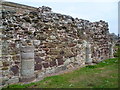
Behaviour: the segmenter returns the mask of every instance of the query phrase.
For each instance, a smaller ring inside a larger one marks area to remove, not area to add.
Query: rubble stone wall
[[[2,3],[2,7],[3,11],[7,11],[18,14],[23,14],[28,12],[32,10],[35,10],[36,8],[37,7],[28,6],[16,3],[11,2],[1,1]]]
[[[7,5],[3,3],[2,18],[2,31],[1,40],[2,46],[0,66],[2,73],[1,79],[2,83],[0,85],[4,85],[21,82],[20,81],[25,82],[35,80],[33,79],[39,80],[45,77],[46,75],[61,72],[59,71],[67,70],[82,66],[86,64],[95,63],[97,63],[105,59],[112,58],[113,51],[110,38],[108,34],[109,34],[108,23],[104,21],[101,20],[97,22],[89,22],[91,21],[75,18],[74,18],[68,15],[65,15],[53,12],[51,8],[43,6],[38,8],[29,7],[29,6],[20,5],[16,4],[20,7],[16,8],[12,7],[17,5],[14,3],[7,4]],[[34,50],[30,48],[31,47],[35,48],[34,49]],[[27,9],[27,12],[23,12],[23,10],[26,11]],[[10,11],[12,9],[14,12]],[[22,48],[20,47],[24,47],[24,49]]]

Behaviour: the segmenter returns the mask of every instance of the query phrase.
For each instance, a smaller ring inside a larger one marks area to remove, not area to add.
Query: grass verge
[[[2,89],[4,90],[8,90],[8,88],[12,88],[12,89],[13,90],[13,88],[114,88],[118,88],[118,58],[115,58],[111,59],[105,60],[101,62],[96,65],[94,65],[90,66],[90,65],[79,69],[68,73],[66,73],[59,75],[47,77],[45,78],[41,81],[28,84],[18,84],[10,85]]]

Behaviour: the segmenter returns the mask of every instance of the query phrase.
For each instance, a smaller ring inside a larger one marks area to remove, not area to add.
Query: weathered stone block
[[[69,47],[69,49],[67,48],[64,49],[65,55],[64,53],[65,58],[70,57],[68,58],[74,57],[74,55],[70,49]]]
[[[40,58],[41,57],[45,56],[45,53],[39,53]]]
[[[15,74],[13,75],[18,75],[19,73],[19,68],[16,64],[15,66],[13,66],[9,69]]]
[[[76,43],[70,43],[69,42],[68,47],[73,47],[77,45]]]
[[[45,73],[46,75],[49,74],[55,73],[55,69],[57,69],[53,67],[51,68],[46,69]]]
[[[64,63],[63,59],[57,59],[58,63],[58,65],[60,65],[64,64]]]
[[[48,68],[49,67],[49,63],[45,62],[47,63],[44,63],[42,64],[44,68]]]
[[[61,67],[56,67],[55,72],[56,73],[60,72],[60,71],[68,69],[65,67],[67,66],[59,66]]]
[[[64,55],[65,53],[62,49],[60,52],[61,55]]]
[[[34,47],[32,46],[24,46],[20,47],[20,50],[25,53],[28,52],[34,52]]]
[[[26,69],[24,71],[23,69],[21,73],[22,77],[26,76],[27,77],[33,76],[34,75],[33,71],[34,73],[34,69],[28,69],[30,70]]]
[[[45,73],[43,72],[39,72],[37,75],[37,79],[41,80],[45,77]]]
[[[60,53],[60,49],[55,49],[51,48],[49,52],[46,54],[53,55],[58,55]]]
[[[56,60],[54,60],[50,62],[50,67],[56,66],[57,64],[56,65]]]
[[[66,66],[68,70],[69,69],[73,69],[74,68],[73,64],[70,64]]]
[[[15,64],[19,65],[21,62],[19,61],[15,61]]]
[[[35,80],[35,75],[32,75],[28,76],[20,77],[19,81],[22,82],[30,82],[34,80]]]
[[[10,62],[8,61],[4,62],[3,63],[4,68],[5,67],[10,65]]]
[[[61,55],[57,55],[56,59],[63,59],[63,56]]]
[[[2,77],[2,85],[8,84],[6,82],[10,79],[7,77]]]
[[[38,45],[36,46],[40,45],[41,41],[40,43],[40,40],[35,40],[33,41],[34,45]]]
[[[34,69],[34,59],[30,59],[28,60],[24,60],[21,62],[22,66],[22,68],[20,69],[25,70]]]
[[[55,60],[58,56],[59,55],[49,55],[50,61]]]
[[[46,40],[47,38],[47,36],[45,35],[41,35],[36,38],[39,40]]]
[[[48,51],[50,51],[50,49],[48,48],[42,48],[43,50],[47,52]]]
[[[15,61],[16,60],[20,60],[20,55],[14,55],[13,57],[12,55],[12,59]]]
[[[21,58],[24,59],[34,59],[34,53],[30,52],[32,53],[21,53]]]
[[[42,69],[42,65],[40,64],[35,64],[35,70],[41,70]]]
[[[47,43],[44,45],[48,48],[55,48],[57,45],[53,43]]]
[[[68,58],[64,60],[64,64],[66,67],[69,63],[70,64],[71,61],[70,58]]]
[[[13,77],[6,82],[8,84],[14,84],[19,82],[19,77]]]
[[[2,67],[1,71],[2,70],[6,70],[5,71],[9,69],[8,67]]]
[[[44,60],[38,57],[35,57],[35,60],[36,64],[40,63]]]

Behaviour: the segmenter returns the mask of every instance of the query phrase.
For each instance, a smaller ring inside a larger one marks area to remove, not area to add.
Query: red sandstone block
[[[35,57],[35,60],[36,64],[40,63],[44,60],[38,57]]]
[[[61,65],[65,62],[61,59],[57,59],[58,63],[58,65]]]
[[[44,63],[42,64],[44,68],[48,68],[49,67],[49,63]]]
[[[41,70],[42,69],[42,65],[40,64],[35,64],[35,70]]]
[[[14,75],[18,74],[19,70],[19,68],[16,64],[15,66],[13,66],[12,65],[11,70],[14,74]]]

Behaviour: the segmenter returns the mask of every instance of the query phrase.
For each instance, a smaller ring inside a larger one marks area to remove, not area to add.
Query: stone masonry
[[[0,9],[0,19],[1,17],[0,26],[0,43],[1,41],[0,48],[0,82],[0,86],[5,85],[21,82],[30,82],[34,80],[40,80],[49,74],[57,73],[61,71],[72,69],[78,67],[84,66],[86,64],[97,63],[103,60],[114,57],[113,56],[113,45],[109,36],[109,31],[107,22],[101,20],[97,22],[89,22],[91,21],[75,18],[71,17],[73,16],[65,15],[53,12],[51,8],[49,7],[44,6],[37,8],[23,5],[9,2],[1,2]]]

